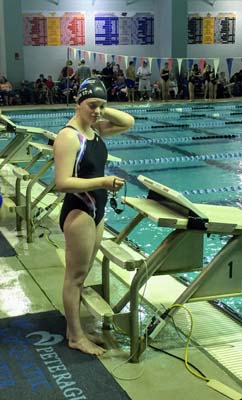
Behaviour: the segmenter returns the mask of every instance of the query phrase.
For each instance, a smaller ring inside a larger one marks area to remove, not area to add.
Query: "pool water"
[[[206,203],[242,207],[242,103],[224,103],[160,104],[148,104],[140,106],[122,106],[122,108],[134,116],[136,120],[135,126],[125,133],[106,140],[109,153],[123,160],[119,162],[108,162],[106,169],[107,174],[114,174],[125,178],[127,182],[127,196],[146,196],[147,192],[137,179],[139,173],[173,188],[181,192],[190,200],[195,203]],[[74,109],[47,111],[14,111],[5,113],[17,124],[41,127],[56,133],[63,127],[74,113]],[[129,239],[147,254],[151,253],[160,242],[171,230],[167,228],[157,228],[151,221],[145,220],[130,234]],[[117,216],[107,204],[106,217],[106,224],[119,231],[126,225],[135,212],[127,207],[123,213]],[[208,263],[224,244],[229,240],[227,236],[210,235],[205,241],[204,264]],[[222,306],[231,309],[238,317],[242,319],[242,297],[222,299]],[[194,279],[195,273],[181,275],[187,283]],[[53,177],[53,170],[49,170],[45,176],[46,183]],[[37,136],[34,140],[39,140]]]

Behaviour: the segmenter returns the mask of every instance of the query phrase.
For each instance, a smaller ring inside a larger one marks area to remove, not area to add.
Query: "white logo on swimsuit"
[[[46,331],[36,331],[31,333],[26,336],[28,338],[34,336],[40,336],[40,339],[32,344],[34,344],[36,346],[48,346],[55,345],[63,341],[64,339],[62,335],[56,334],[52,334]],[[38,339],[37,337],[36,340]]]

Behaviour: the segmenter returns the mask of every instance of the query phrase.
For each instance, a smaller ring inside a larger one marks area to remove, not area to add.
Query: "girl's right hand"
[[[108,190],[109,191],[117,192],[118,191],[122,188],[125,182],[126,181],[122,178],[115,176],[105,176],[104,179],[104,188]]]

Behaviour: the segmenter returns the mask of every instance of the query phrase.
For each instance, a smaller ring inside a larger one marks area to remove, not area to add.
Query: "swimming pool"
[[[121,107],[133,115],[136,120],[135,126],[126,133],[107,140],[106,141],[109,152],[115,156],[120,157],[122,161],[108,163],[106,170],[107,174],[116,174],[127,179],[127,196],[143,196],[147,193],[137,179],[139,174],[149,177],[181,192],[194,203],[206,203],[242,207],[242,150],[241,146],[242,136],[242,103],[208,103],[173,104],[149,104],[129,107],[128,105]],[[56,132],[63,126],[74,113],[73,109],[50,111],[14,111],[6,113],[15,123],[24,125],[37,126]],[[169,229],[157,228],[152,222],[144,220],[137,231],[133,231],[129,238],[146,253],[150,253],[168,233]],[[119,215],[115,214],[111,208],[107,205],[106,223],[119,232],[135,213],[127,207],[125,212]],[[212,235],[205,239],[205,248],[204,263],[207,264],[229,238],[225,236]],[[222,305],[232,309],[235,314],[242,319],[242,298],[230,298],[222,300]],[[195,273],[183,274],[182,278],[189,282],[193,279]],[[44,178],[48,181],[53,170]]]

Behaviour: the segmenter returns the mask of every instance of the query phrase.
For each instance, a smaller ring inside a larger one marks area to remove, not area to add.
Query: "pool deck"
[[[16,232],[14,219],[12,213],[1,225],[1,230],[18,254],[14,257],[0,258],[2,270],[0,300],[1,304],[0,313],[1,318],[29,313],[34,313],[56,309],[63,313],[61,290],[64,274],[63,256],[64,250],[64,239],[58,225],[59,206],[58,206],[44,222],[44,227],[39,227],[35,230],[33,243],[26,243],[25,232],[24,228],[21,234]],[[205,382],[189,373],[183,363],[163,353],[157,352],[149,348],[143,353],[141,364],[133,364],[127,363],[128,355],[125,337],[120,342],[116,341],[115,334],[104,331],[103,335],[108,351],[101,359],[106,368],[111,371],[119,383],[127,392],[133,400],[155,400],[159,399],[190,400],[221,400],[225,397],[220,393],[210,388]],[[240,324],[207,302],[189,303],[188,308],[192,313],[194,321],[194,328],[192,334],[193,344],[189,349],[189,361],[194,364],[210,378],[216,379],[241,393],[242,389],[242,330]],[[152,277],[145,289],[144,296],[144,302],[152,308],[157,309],[162,303],[167,307],[173,303],[183,289],[183,284],[169,275],[161,277]],[[175,330],[171,328],[161,332],[155,345],[183,358],[185,345],[184,337],[179,336]],[[123,270],[112,263],[112,273],[114,277],[112,289],[113,293],[121,290],[122,286],[129,286],[132,279],[133,273]],[[2,112],[27,109],[54,109],[65,108],[64,104],[51,106],[50,105],[3,107]],[[189,323],[183,312],[178,312],[175,318],[175,322],[180,332],[187,334]],[[94,267],[88,279],[89,283],[96,283],[100,281],[100,266],[101,256],[99,252]],[[88,325],[92,322],[100,331],[100,321],[94,320],[83,307],[80,313],[84,322]],[[13,190],[12,175],[7,190]],[[47,235],[45,226],[51,231],[50,241]],[[52,243],[59,245],[58,252]],[[118,103],[127,107],[128,103]],[[231,101],[242,101],[237,98]],[[110,235],[106,230],[105,235]],[[73,108],[72,104],[67,108]],[[43,263],[43,253],[45,258]]]

